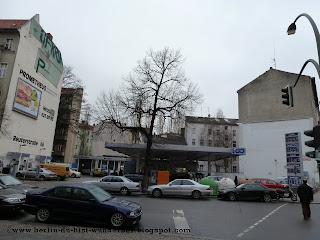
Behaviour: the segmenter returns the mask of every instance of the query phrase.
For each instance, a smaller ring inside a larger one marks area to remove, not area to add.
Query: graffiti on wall
[[[30,33],[41,43],[41,48],[39,48],[35,64],[36,71],[40,73],[47,79],[56,87],[59,83],[61,76],[63,72],[63,63],[61,53],[60,51],[52,41],[47,34],[33,18],[31,21]]]

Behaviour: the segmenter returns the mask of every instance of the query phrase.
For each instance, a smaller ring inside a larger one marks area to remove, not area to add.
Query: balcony
[[[65,152],[63,151],[56,151],[52,152],[52,155],[55,156],[64,156],[65,154]]]
[[[68,134],[63,134],[65,135],[60,134],[59,135],[55,135],[55,139],[58,140],[67,140]]]

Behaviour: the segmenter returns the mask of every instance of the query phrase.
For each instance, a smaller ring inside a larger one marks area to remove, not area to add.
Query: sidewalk
[[[313,204],[320,204],[320,191],[318,190],[319,191],[315,192],[313,196],[314,200],[314,201],[310,203]],[[285,198],[278,200],[282,202],[295,203],[300,203],[299,196],[297,201],[293,201],[289,198]]]

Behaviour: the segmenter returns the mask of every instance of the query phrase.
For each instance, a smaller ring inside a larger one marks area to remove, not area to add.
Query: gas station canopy
[[[199,146],[201,147],[182,145],[153,143],[152,148],[152,157],[157,159],[180,160],[193,160],[210,161],[214,161],[227,158],[234,157],[245,154],[245,148],[231,148],[211,147]],[[143,158],[146,148],[147,144],[135,144],[115,143],[105,142],[105,148],[111,149],[118,152],[125,154],[133,158],[138,156]]]

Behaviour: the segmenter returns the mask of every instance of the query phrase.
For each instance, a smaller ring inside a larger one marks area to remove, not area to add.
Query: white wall
[[[12,161],[12,157],[8,157],[8,152],[18,152],[31,154],[27,160],[36,165],[38,161],[34,158],[38,155],[51,156],[54,135],[60,97],[62,80],[62,74],[59,83],[56,87],[42,75],[38,72],[36,72],[35,66],[37,59],[38,50],[42,45],[33,35],[29,33],[31,23],[30,21],[20,29],[20,40],[18,48],[16,50],[16,59],[14,65],[6,103],[6,110],[10,117],[8,132],[9,132],[8,136],[0,138],[0,155],[4,156],[4,167]],[[39,107],[39,113],[36,119],[21,113],[12,110],[18,81],[19,78],[41,91],[41,99]],[[25,139],[38,142],[38,145],[14,141],[14,136]],[[34,78],[45,87],[41,88],[22,73],[21,70],[27,73]],[[49,119],[46,117],[51,115],[44,109],[54,110],[54,115],[53,119]],[[23,144],[26,146],[19,146]]]
[[[280,121],[253,123],[239,123],[239,147],[246,147],[246,155],[240,156],[239,160],[240,170],[243,176],[251,178],[256,177],[275,179],[282,176],[287,176],[287,171],[284,167],[286,164],[286,159],[285,136],[286,133],[297,132],[301,132],[301,141],[303,156],[305,152],[312,151],[312,149],[304,145],[305,140],[306,141],[311,139],[303,134],[304,130],[309,130],[313,128],[313,118],[307,119]],[[319,175],[316,162],[313,158],[311,161],[303,161],[304,171],[308,171],[309,175],[309,181],[315,180],[315,182],[319,182]]]

